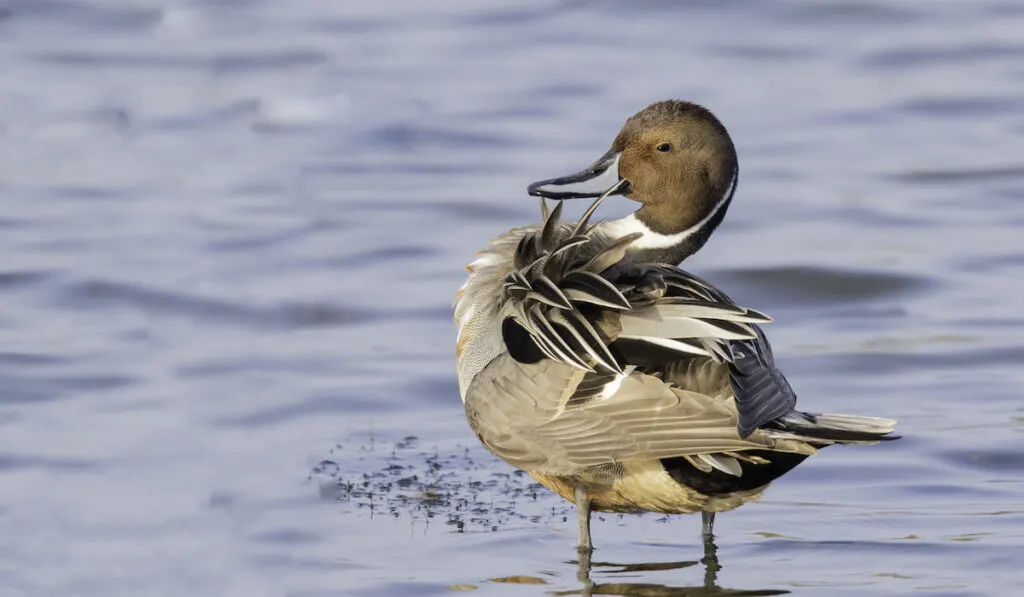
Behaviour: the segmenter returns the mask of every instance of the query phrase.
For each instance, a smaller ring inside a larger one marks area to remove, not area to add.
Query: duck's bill
[[[602,196],[614,188],[613,194],[629,194],[629,183],[621,179],[618,169],[620,154],[613,151],[609,151],[586,169],[571,175],[540,181],[529,185],[528,190],[529,195],[559,200],[577,198],[590,198]]]

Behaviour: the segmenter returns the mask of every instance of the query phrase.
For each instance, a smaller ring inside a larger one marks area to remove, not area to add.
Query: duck
[[[760,311],[739,305],[713,284],[677,266],[703,247],[723,219],[737,190],[738,155],[727,129],[707,108],[682,99],[655,102],[627,119],[605,154],[581,172],[529,184],[528,195],[541,198],[541,221],[499,234],[467,267],[468,277],[453,301],[458,385],[470,429],[490,452],[575,505],[578,517],[578,550],[591,553],[591,512],[701,514],[704,544],[713,539],[715,515],[760,498],[771,483],[825,447],[837,444],[868,445],[894,439],[895,419],[796,410],[797,395],[778,367],[762,326],[772,320]],[[617,194],[640,205],[625,218],[605,220],[593,217],[603,201]],[[595,199],[577,222],[562,222],[564,200]]]

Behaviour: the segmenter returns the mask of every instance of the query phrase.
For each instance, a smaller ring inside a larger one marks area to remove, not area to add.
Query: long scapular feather
[[[572,231],[571,236],[576,236],[582,231],[587,230],[587,225],[591,217],[601,203],[610,195],[619,189],[624,182],[620,180],[619,182],[596,199],[588,208],[577,222]]]
[[[574,236],[554,250],[550,252],[548,261],[546,262],[550,264],[555,263],[551,258],[555,257],[565,252],[590,242],[590,238],[585,236]]]
[[[585,271],[573,271],[562,280],[562,287],[568,296],[574,300],[595,304],[621,310],[628,310],[632,307],[629,302],[617,288],[612,283],[598,275]]]
[[[539,254],[552,244],[553,236],[555,230],[559,222],[561,215],[563,206],[563,202],[559,201],[548,217],[546,218],[540,235],[535,236],[535,242],[536,250]]]
[[[534,290],[542,294],[552,302],[550,304],[561,309],[571,309],[573,308],[569,298],[563,292],[550,278],[542,275],[535,278],[533,286]]]
[[[582,269],[588,271],[599,274],[624,258],[629,246],[635,241],[644,235],[642,232],[635,232],[622,237],[611,243],[584,265]]]
[[[538,332],[538,336],[543,338],[548,342],[550,347],[559,355],[560,359],[575,366],[588,371],[594,371],[582,358],[575,354],[575,352],[554,328],[551,322],[542,314],[537,314],[530,319],[535,325]]]
[[[533,287],[528,280],[524,277],[522,273],[516,271],[511,274],[516,285],[529,289]]]
[[[535,243],[524,242],[520,241],[516,247],[514,254],[514,262],[518,268],[529,269],[524,267],[525,264],[529,264],[536,258],[534,254],[535,252],[530,245]]]
[[[523,299],[525,301],[534,301],[555,307],[557,309],[561,309],[572,308],[570,304],[552,298],[545,293],[534,290],[529,290],[525,295]]]
[[[740,331],[728,329],[715,325],[714,321],[688,317],[668,318],[646,317],[642,315],[631,313],[623,313],[620,318],[623,334],[633,336],[644,336],[662,338],[695,338],[708,337],[726,340],[737,340],[750,339],[756,337],[754,330]]]
[[[712,352],[696,343],[675,339],[646,336],[620,335],[616,338],[618,343],[628,345],[630,341],[648,344],[661,347],[672,351],[686,355],[712,356]]]
[[[680,297],[664,297],[657,301],[659,310],[666,311],[674,311],[681,314],[685,312],[686,316],[734,321],[750,323],[769,323],[771,319],[760,313],[740,306],[717,303],[703,300],[697,300]]]
[[[575,311],[555,313],[552,321],[560,324],[598,364],[617,373],[621,373],[621,368],[601,337],[587,319]]]

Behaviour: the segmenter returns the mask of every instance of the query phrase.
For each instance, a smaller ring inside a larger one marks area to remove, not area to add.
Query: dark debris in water
[[[369,516],[406,516],[416,519],[441,520],[458,532],[486,530],[495,531],[501,526],[518,521],[536,523],[551,521],[561,523],[571,515],[572,506],[536,482],[523,471],[512,469],[478,447],[457,446],[453,452],[442,452],[435,448],[423,449],[417,437],[409,436],[397,441],[382,440],[374,437],[345,440],[331,449],[331,458],[323,460],[310,471],[310,479],[318,482],[321,498],[336,501]]]

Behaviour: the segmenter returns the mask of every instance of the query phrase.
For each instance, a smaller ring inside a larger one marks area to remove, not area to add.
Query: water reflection
[[[735,589],[722,587],[718,583],[718,574],[722,567],[717,554],[718,547],[713,539],[704,542],[704,557],[697,561],[687,561],[625,564],[592,561],[590,553],[581,552],[579,559],[571,562],[577,565],[577,577],[583,587],[574,590],[554,592],[553,595],[612,595],[654,597],[667,596],[689,596],[720,595],[754,597],[789,594],[791,591],[774,589]],[[698,586],[673,586],[655,583],[615,582],[595,583],[591,575],[598,567],[603,576],[629,573],[662,571],[687,568],[698,565],[704,566],[704,583]]]

